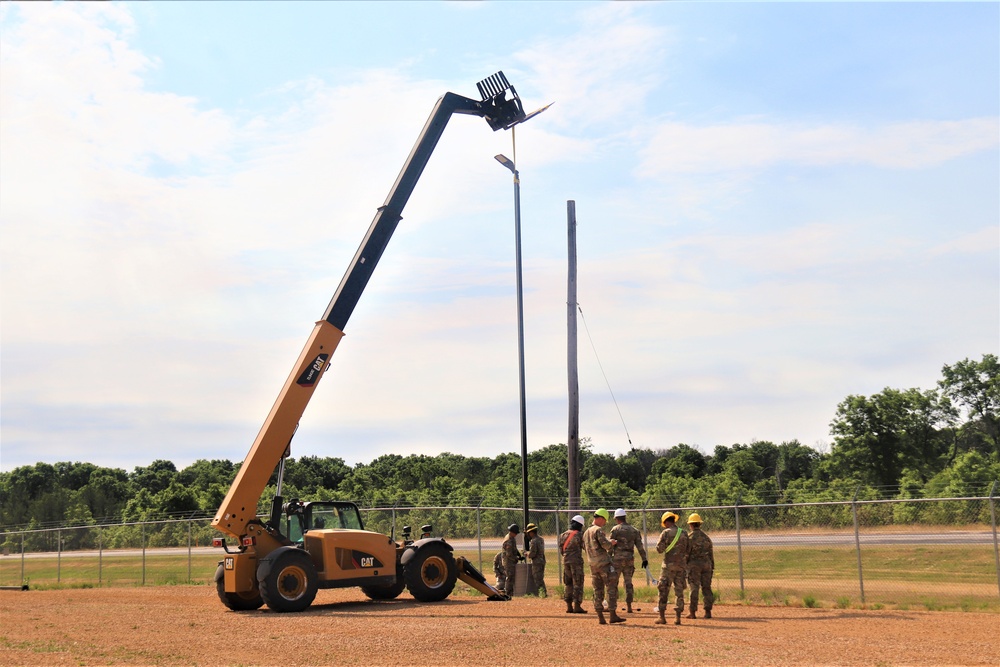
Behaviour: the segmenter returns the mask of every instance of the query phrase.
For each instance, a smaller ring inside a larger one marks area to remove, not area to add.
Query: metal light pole
[[[529,522],[527,459],[526,410],[524,352],[522,274],[521,250],[520,211],[520,187],[519,174],[514,162],[505,156],[501,154],[494,158],[513,173],[514,193],[516,294],[518,339],[519,379],[520,424],[521,451],[522,463],[522,496],[524,515],[523,531]]]

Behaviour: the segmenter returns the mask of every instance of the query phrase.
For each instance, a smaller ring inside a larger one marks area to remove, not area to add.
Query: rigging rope
[[[632,446],[632,442],[624,419],[602,364],[596,349],[594,342],[587,325],[586,320],[581,307],[577,303],[577,308],[583,321],[585,330],[589,339],[600,369],[607,385],[613,401],[622,423],[630,446]]]

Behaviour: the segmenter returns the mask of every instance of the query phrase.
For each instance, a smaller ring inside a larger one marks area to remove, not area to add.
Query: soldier
[[[515,575],[517,562],[524,559],[517,547],[516,542],[516,538],[520,531],[518,524],[511,524],[508,528],[508,534],[502,544],[502,565],[506,576],[505,587],[504,591],[509,597],[513,597]]]
[[[643,543],[643,537],[640,531],[627,522],[626,511],[622,508],[615,510],[614,517],[617,525],[611,530],[610,538],[615,544],[612,560],[615,568],[621,574],[626,595],[627,613],[633,613],[632,605],[634,589],[632,580],[635,568],[634,550],[638,548],[642,561],[642,567],[646,568],[648,564],[646,549]]]
[[[582,532],[585,519],[580,515],[574,515],[570,521],[570,528],[558,537],[558,547],[563,555],[563,580],[565,587],[564,599],[567,606],[566,613],[576,613],[581,614],[588,613],[582,607],[582,599],[584,587],[584,564],[582,552],[583,548]]]
[[[669,596],[670,585],[673,585],[676,596],[675,613],[676,617],[675,624],[680,626],[684,603],[684,594],[689,548],[688,535],[676,525],[677,515],[668,511],[661,516],[661,525],[664,529],[659,538],[656,548],[658,553],[664,553],[664,559],[658,584],[659,593],[657,606],[659,617],[654,623],[659,624],[666,624],[665,609]]]
[[[609,619],[611,623],[621,623],[626,621],[617,615],[617,594],[618,574],[611,561],[614,544],[604,533],[603,528],[609,518],[607,509],[601,508],[594,512],[594,523],[585,531],[583,539],[585,548],[587,552],[591,573],[591,581],[594,591],[594,603],[600,624],[606,624],[603,605],[606,588],[610,615]]]
[[[704,596],[705,619],[712,619],[711,611],[714,601],[714,595],[712,589],[712,583],[714,572],[714,557],[712,540],[701,529],[702,521],[699,514],[693,513],[689,516],[688,523],[691,530],[688,536],[690,543],[690,551],[688,559],[688,578],[691,588],[690,604],[688,618],[695,619],[700,587]]]
[[[525,539],[526,545],[525,554],[526,558],[530,560],[530,567],[532,578],[536,585],[540,597],[547,597],[547,591],[544,579],[546,560],[544,552],[544,540],[537,533],[537,528],[535,524],[529,523],[525,529]]]
[[[503,564],[503,552],[499,552],[494,556],[493,569],[496,580],[496,588],[501,591],[505,590],[506,574]]]

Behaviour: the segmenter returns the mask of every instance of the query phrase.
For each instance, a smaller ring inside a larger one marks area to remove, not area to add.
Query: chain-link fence
[[[1000,609],[1000,551],[997,536],[997,497],[892,500],[859,500],[786,504],[689,507],[653,499],[641,507],[626,507],[629,521],[643,533],[651,574],[636,569],[637,599],[655,600],[655,583],[661,559],[656,552],[661,514],[669,509],[681,515],[682,524],[696,510],[715,545],[715,591],[722,602],[814,606],[986,610]],[[211,582],[220,552],[210,547],[215,532],[206,518],[137,523],[6,531],[0,534],[0,586],[77,587]],[[380,505],[361,508],[367,528],[400,539],[405,525],[418,537],[421,525],[432,524],[432,535],[445,537],[453,547],[492,579],[492,562],[511,523],[524,523],[524,509],[481,505],[422,507]],[[554,544],[573,514],[557,502],[529,510],[528,520],[536,524],[546,543],[549,593],[560,588],[561,557]]]

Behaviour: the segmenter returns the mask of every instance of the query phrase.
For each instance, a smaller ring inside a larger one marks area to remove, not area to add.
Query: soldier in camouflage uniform
[[[493,563],[493,569],[496,579],[496,588],[501,591],[505,591],[506,579],[506,573],[503,564],[503,552],[498,552],[495,556]]]
[[[632,581],[635,569],[634,549],[638,549],[642,560],[642,567],[646,568],[648,564],[647,554],[640,531],[627,522],[625,509],[620,508],[615,511],[614,516],[617,525],[611,531],[610,537],[615,545],[612,560],[614,567],[621,574],[626,595],[627,613],[633,613],[632,605],[634,589]]]
[[[676,525],[677,515],[668,511],[661,516],[661,525],[664,529],[659,538],[656,548],[658,553],[664,553],[664,559],[658,584],[658,609],[659,617],[654,623],[666,625],[665,610],[669,597],[670,586],[673,585],[676,594],[675,613],[675,624],[680,626],[684,603],[684,594],[689,548],[688,535]]]
[[[530,567],[532,579],[535,583],[540,597],[547,597],[547,591],[544,579],[546,560],[544,552],[544,540],[537,533],[537,527],[532,522],[525,527],[525,539],[526,545],[525,552],[525,556],[530,562]]]
[[[520,531],[518,524],[511,524],[508,528],[508,534],[502,544],[501,552],[502,554],[502,565],[506,576],[504,592],[510,597],[513,597],[516,568],[517,562],[524,559],[517,547],[516,538]]]
[[[565,587],[564,599],[567,606],[566,613],[587,613],[582,607],[582,599],[584,587],[584,578],[583,543],[582,534],[584,519],[581,515],[576,515],[571,519],[569,529],[561,534],[558,539],[558,547],[563,555],[563,580]]]
[[[620,623],[626,620],[617,615],[617,594],[618,574],[611,561],[614,544],[604,533],[603,528],[609,518],[609,514],[606,509],[601,508],[594,512],[594,524],[587,529],[583,537],[584,546],[587,552],[591,573],[591,581],[594,591],[594,603],[600,624],[606,624],[603,605],[606,588],[610,615],[609,619],[611,623]]]
[[[691,530],[689,534],[690,549],[688,561],[688,578],[691,588],[690,604],[688,618],[696,619],[696,613],[700,587],[704,596],[705,619],[711,619],[714,596],[712,589],[712,583],[714,572],[714,557],[712,540],[701,529],[701,517],[696,513],[692,513],[688,519],[688,523]]]

